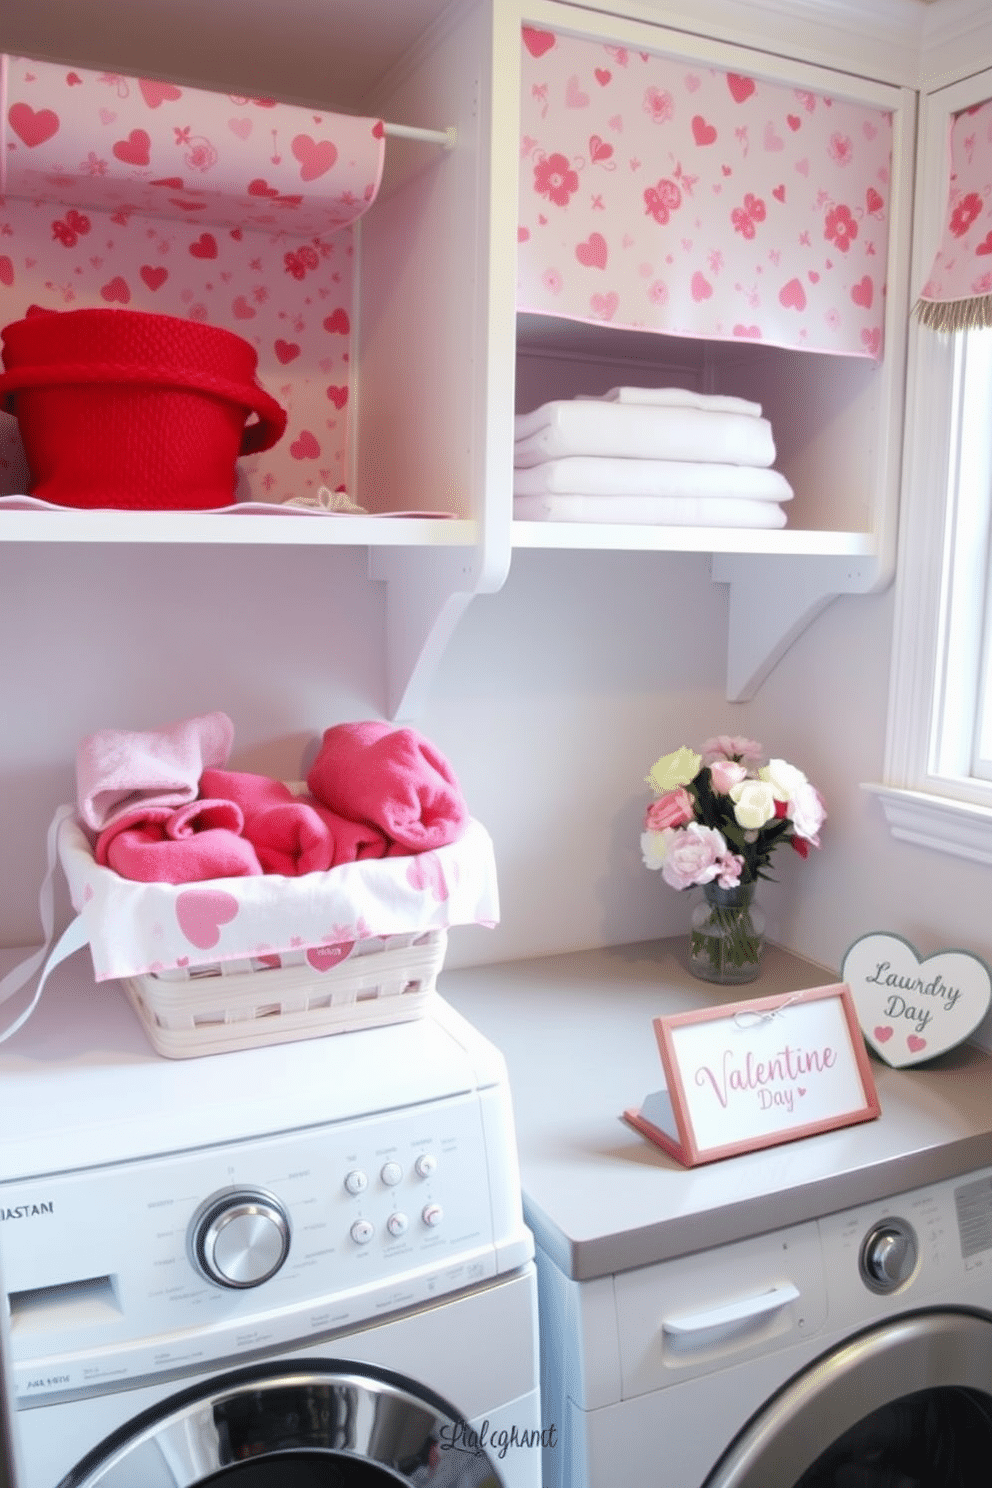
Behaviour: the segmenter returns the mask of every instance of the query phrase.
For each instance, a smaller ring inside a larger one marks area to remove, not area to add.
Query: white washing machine
[[[440,999],[432,1016],[391,1027],[187,1061],[158,1059],[117,984],[94,985],[85,958],[77,954],[53,977],[33,1018],[0,1052],[0,1239],[23,1488],[183,1488],[223,1482],[237,1488],[376,1488],[381,1485],[541,1487],[536,1292],[532,1239],[523,1222],[512,1116],[502,1056]]]

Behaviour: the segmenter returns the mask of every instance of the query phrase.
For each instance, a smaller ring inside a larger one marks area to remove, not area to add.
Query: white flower
[[[667,854],[672,828],[659,831],[645,830],[641,835],[640,841],[643,863],[649,869],[655,871],[661,869]]]
[[[732,786],[728,794],[734,803],[734,816],[739,825],[746,830],[759,830],[776,816],[775,797],[771,784],[761,780],[746,780],[736,785]]]
[[[808,785],[807,777],[802,771],[782,759],[773,758],[759,772],[759,779],[769,784],[777,800],[789,802],[802,786]]]
[[[806,782],[796,790],[787,807],[787,813],[792,823],[795,834],[810,841],[814,846],[819,846],[819,829],[827,815],[821,796],[814,786]]]

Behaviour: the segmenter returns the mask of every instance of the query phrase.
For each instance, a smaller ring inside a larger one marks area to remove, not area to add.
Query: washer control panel
[[[505,1125],[504,1093],[495,1088],[354,1121],[105,1168],[0,1185],[5,1283],[8,1289],[16,1392],[23,1398],[61,1396],[323,1335],[347,1329],[475,1284],[527,1262],[534,1245],[524,1225],[515,1170],[495,1144]]]

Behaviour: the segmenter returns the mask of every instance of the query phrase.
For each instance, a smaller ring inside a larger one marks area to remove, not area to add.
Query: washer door
[[[226,1488],[385,1488],[397,1484],[427,1488],[500,1488],[502,1481],[486,1451],[456,1412],[438,1396],[400,1375],[347,1362],[321,1360],[262,1364],[225,1374],[169,1398],[108,1437],[65,1477],[58,1488],[188,1488],[216,1485]]]
[[[818,1488],[821,1483],[921,1482],[936,1488],[973,1482],[974,1463],[992,1457],[992,1320],[981,1314],[944,1310],[909,1315],[854,1337],[795,1378],[751,1420],[709,1476],[702,1488]],[[940,1467],[927,1470],[918,1456],[913,1476],[881,1476],[885,1453],[920,1453],[930,1448],[941,1457]]]

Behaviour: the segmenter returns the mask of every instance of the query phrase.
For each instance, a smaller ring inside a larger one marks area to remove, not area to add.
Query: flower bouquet
[[[750,739],[721,735],[705,742],[700,754],[684,746],[656,761],[646,779],[657,797],[647,809],[640,843],[645,866],[656,871],[677,891],[702,884],[707,901],[693,912],[689,961],[695,974],[712,981],[731,983],[753,980],[759,973],[765,920],[752,904],[756,880],[765,876],[774,850],[786,843],[805,859],[811,846],[819,846],[819,830],[827,815],[821,795],[801,771],[781,758],[765,759],[761,745]]]

